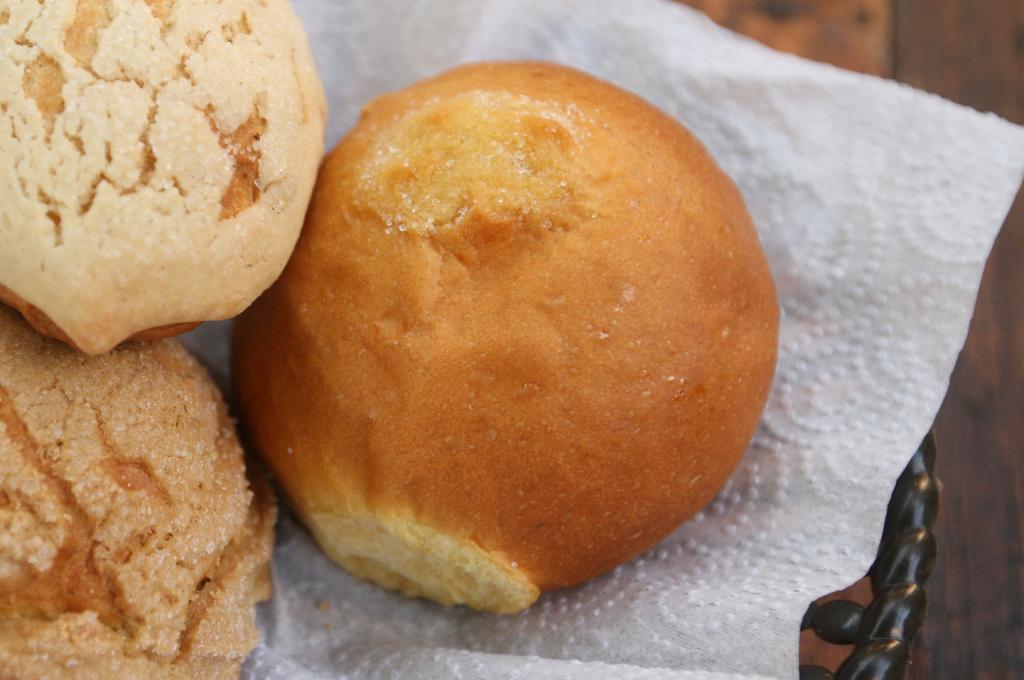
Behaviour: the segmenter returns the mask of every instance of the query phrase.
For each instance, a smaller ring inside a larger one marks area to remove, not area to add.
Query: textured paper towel
[[[275,596],[258,611],[264,641],[246,664],[246,678],[514,678],[663,679],[796,678],[799,619],[812,599],[855,581],[872,562],[892,484],[932,422],[964,338],[985,259],[1020,182],[1024,158],[1023,130],[901,86],[784,56],[719,29],[698,13],[657,1],[451,0],[429,2],[298,0],[330,99],[330,145],[352,125],[366,100],[463,61],[487,58],[544,58],[575,65],[640,94],[689,125],[742,188],[774,270],[784,311],[777,378],[763,422],[741,466],[712,506],[644,556],[580,588],[545,595],[529,612],[510,618],[402,598],[358,581],[330,563],[290,518],[282,519],[274,562]],[[226,371],[223,325],[189,338]]]

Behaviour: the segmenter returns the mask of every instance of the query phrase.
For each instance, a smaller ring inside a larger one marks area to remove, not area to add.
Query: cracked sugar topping
[[[217,318],[237,313],[278,275],[296,238],[322,151],[324,116],[323,96],[300,24],[285,0],[79,0],[75,2],[13,0],[0,17],[0,154],[14,161],[0,172],[0,283],[42,311],[78,345],[89,352],[103,351],[133,333],[157,326]]]
[[[243,456],[220,396],[199,365],[174,341],[132,346],[94,359],[36,335],[10,311],[0,309],[0,669],[28,678],[69,661],[82,663],[105,647],[110,658],[95,662],[113,664],[120,658],[141,657],[158,678],[163,664],[185,665],[211,658],[239,661],[256,644],[252,604],[267,593],[267,565],[272,545],[273,504],[262,485],[257,485],[255,497],[246,476]],[[98,666],[96,677],[121,677],[113,666]]]

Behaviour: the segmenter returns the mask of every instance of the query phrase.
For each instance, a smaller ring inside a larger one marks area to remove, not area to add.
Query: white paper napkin
[[[739,470],[711,506],[646,555],[580,588],[548,594],[519,617],[490,615],[403,598],[356,580],[329,562],[287,514],[282,520],[274,562],[275,594],[258,612],[264,641],[246,664],[246,678],[460,678],[715,679],[796,678],[799,621],[811,600],[856,581],[872,563],[894,481],[934,419],[966,332],[984,261],[1020,183],[1024,161],[1024,130],[894,83],[788,57],[720,29],[700,14],[663,1],[529,0],[297,0],[330,99],[330,146],[352,125],[365,101],[466,60],[540,58],[574,65],[640,94],[687,124],[742,188],[774,270],[784,311],[777,379],[761,426]],[[189,338],[192,345],[227,371],[224,326],[212,326]],[[945,457],[969,453],[943,449]]]

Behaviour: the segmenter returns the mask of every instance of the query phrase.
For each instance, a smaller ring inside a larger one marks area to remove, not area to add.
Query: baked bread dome
[[[779,313],[772,277],[741,195],[695,138],[677,122],[637,97],[575,70],[544,63],[489,63],[463,67],[368,104],[358,125],[325,160],[298,247],[282,277],[236,324],[233,369],[243,417],[255,444],[325,552],[353,573],[405,593],[502,612],[520,611],[544,591],[580,583],[644,551],[707,503],[722,486],[751,439],[767,396],[775,365]]]
[[[184,331],[205,320],[227,318],[243,310],[279,275],[297,239],[322,153],[325,113],[323,94],[302,28],[287,0],[22,0],[4,3],[0,15],[0,167],[0,300],[20,310],[40,332],[65,340],[91,354],[104,352],[127,338],[148,339]]]
[[[34,332],[13,311],[0,307],[0,678],[134,679],[237,678],[243,658],[255,647],[254,603],[270,594],[269,566],[276,509],[265,479],[247,479],[243,456],[219,393],[199,364],[174,341],[128,345],[104,356],[91,358]]]

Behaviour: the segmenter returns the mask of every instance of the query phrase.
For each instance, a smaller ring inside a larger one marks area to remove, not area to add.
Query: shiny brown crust
[[[47,337],[58,340],[79,349],[75,343],[41,310],[23,299],[8,288],[0,284],[0,303],[6,304],[20,313],[36,331]],[[189,332],[199,326],[200,322],[188,322],[161,326],[136,333],[125,341],[152,341]]]
[[[722,486],[751,440],[771,384],[775,365],[779,314],[772,277],[741,195],[697,140],[677,122],[639,98],[572,69],[543,63],[489,63],[464,67],[369,103],[359,124],[330,155],[322,168],[303,235],[283,277],[236,323],[234,373],[243,416],[257,447],[304,518],[364,505],[380,516],[408,516],[501,556],[543,590],[578,584],[644,551],[705,505]]]

